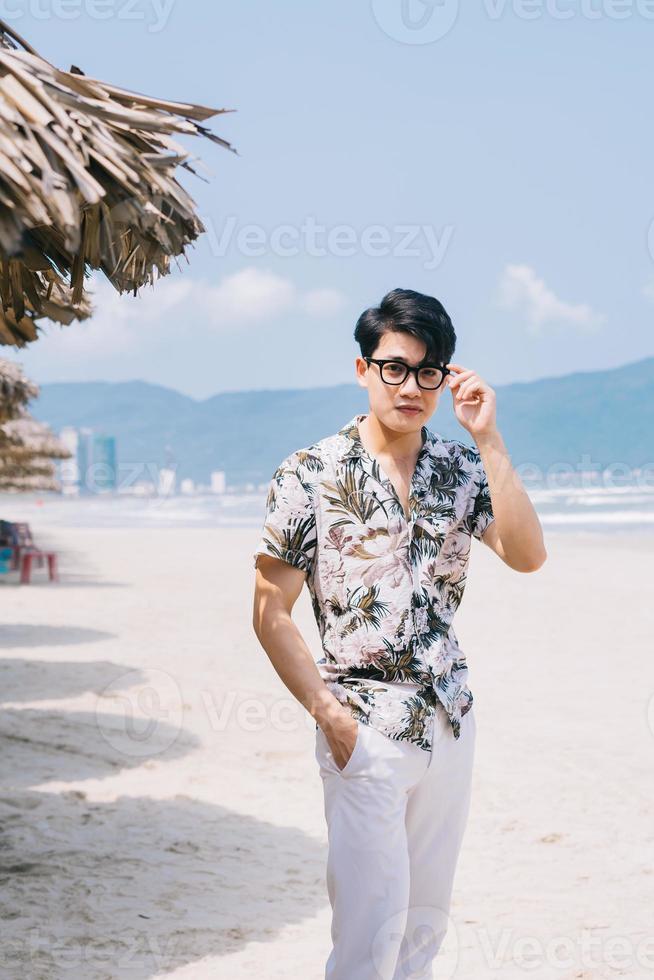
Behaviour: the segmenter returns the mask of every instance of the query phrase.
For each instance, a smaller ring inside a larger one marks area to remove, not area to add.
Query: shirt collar
[[[361,441],[358,427],[360,422],[368,416],[365,414],[357,414],[341,428],[338,433],[344,440],[344,447],[339,457],[339,461],[368,455]],[[421,429],[423,444],[419,454],[418,461],[427,456],[440,456],[447,455],[447,450],[441,437],[423,425]]]

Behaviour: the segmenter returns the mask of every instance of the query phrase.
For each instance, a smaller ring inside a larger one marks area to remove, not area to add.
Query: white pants
[[[432,963],[446,935],[454,876],[469,809],[476,726],[473,705],[461,720],[460,739],[455,739],[445,710],[438,704],[434,720],[432,752],[406,741],[394,740],[360,721],[355,747],[343,770],[337,767],[324,732],[317,728],[315,753],[323,782],[325,815],[328,831],[326,882],[332,913],[331,934],[332,948],[326,964],[325,980],[415,980],[432,977]]]

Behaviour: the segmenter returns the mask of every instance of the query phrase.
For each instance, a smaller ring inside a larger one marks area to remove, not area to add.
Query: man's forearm
[[[512,465],[508,449],[499,431],[495,430],[476,440],[487,477],[497,529],[508,560],[516,567],[542,564],[546,555],[541,524],[531,501],[518,474]]]
[[[299,629],[285,608],[281,606],[277,608],[268,608],[261,620],[255,627],[255,631],[275,670],[287,688],[314,718],[323,731],[328,732],[348,715],[339,702],[327,688]]]

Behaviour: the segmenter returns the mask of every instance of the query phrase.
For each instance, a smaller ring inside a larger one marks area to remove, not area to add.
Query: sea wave
[[[75,498],[54,494],[0,494],[0,518],[12,521],[24,521],[74,527],[202,527],[261,528],[265,511],[265,493],[169,496],[138,498],[123,495],[106,495]],[[527,490],[544,527],[567,529],[595,527],[599,529],[634,529],[651,527],[654,523],[654,490],[650,493],[637,486],[614,488],[579,488]]]

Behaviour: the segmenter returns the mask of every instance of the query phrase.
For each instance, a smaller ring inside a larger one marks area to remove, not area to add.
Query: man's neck
[[[422,429],[409,433],[398,433],[383,425],[373,413],[369,412],[366,418],[362,420],[358,427],[361,442],[369,455],[389,458],[399,464],[414,464],[423,445]]]

